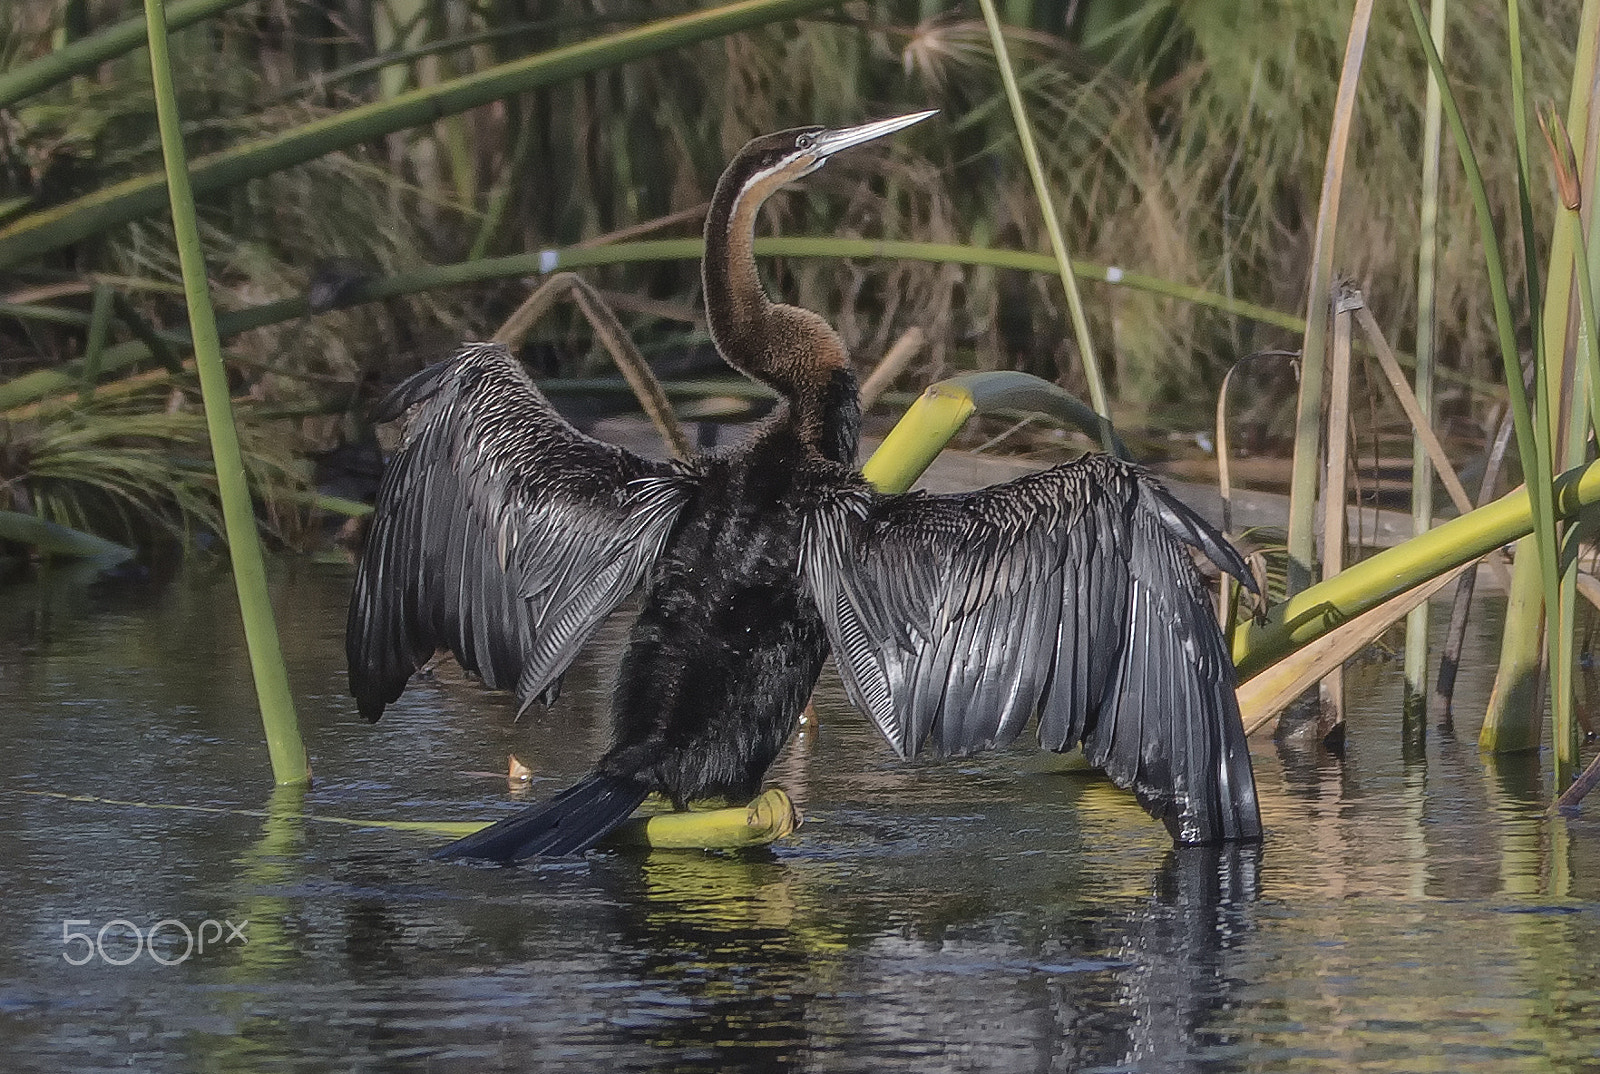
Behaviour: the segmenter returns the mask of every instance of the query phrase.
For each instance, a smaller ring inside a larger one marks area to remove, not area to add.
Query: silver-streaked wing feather
[[[500,345],[474,344],[401,384],[379,410],[382,421],[413,408],[404,442],[385,472],[352,597],[347,629],[350,686],[364,716],[375,721],[416,670],[444,648],[491,687],[514,688],[524,706],[536,697],[554,698],[562,673],[598,625],[631,591],[658,556],[695,481],[684,468],[648,460],[575,431],[540,394],[518,362]]]
[[[1107,456],[1095,455],[968,494],[883,496],[855,484],[826,489],[809,517],[802,573],[827,626],[846,689],[903,758],[927,749],[939,754],[958,754],[1009,743],[1036,714],[1040,745],[1060,752],[1082,743],[1088,760],[1127,788],[1185,844],[1259,838],[1260,827],[1250,762],[1234,691],[1232,663],[1204,583],[1189,553],[1192,545],[1253,588],[1245,564],[1231,545],[1143,470]]]

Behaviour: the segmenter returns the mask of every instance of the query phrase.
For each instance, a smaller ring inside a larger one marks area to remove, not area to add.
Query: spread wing
[[[652,462],[578,433],[546,402],[516,360],[500,345],[475,344],[404,382],[379,409],[382,421],[415,407],[404,442],[383,477],[346,624],[350,687],[364,716],[374,721],[400,694],[411,674],[445,647],[490,687],[515,689],[524,706],[534,698],[554,699],[562,673],[597,626],[628,594],[659,555],[695,479],[680,467]]]
[[[882,496],[857,485],[827,491],[808,519],[803,574],[827,626],[847,690],[903,758],[929,747],[938,754],[957,754],[1010,743],[1036,713],[1040,745],[1061,752],[1081,742],[1088,760],[1127,788],[1185,844],[1259,838],[1260,827],[1250,762],[1234,691],[1233,666],[1203,582],[1187,548],[1193,545],[1254,589],[1241,557],[1219,534],[1142,470],[1107,456],[1093,456],[969,494]]]

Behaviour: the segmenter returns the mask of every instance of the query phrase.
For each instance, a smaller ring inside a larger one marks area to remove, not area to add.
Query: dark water
[[[1600,1069],[1600,822],[1544,820],[1546,794],[1533,761],[1485,769],[1469,725],[1458,741],[1431,737],[1425,765],[1400,762],[1397,672],[1387,665],[1355,673],[1348,759],[1280,754],[1269,741],[1255,744],[1269,838],[1260,852],[1179,851],[1117,791],[1026,750],[941,766],[902,766],[826,684],[818,731],[796,744],[773,774],[806,809],[806,827],[767,853],[609,855],[567,865],[495,870],[425,859],[434,838],[308,819],[306,815],[432,820],[485,818],[516,807],[501,776],[509,751],[535,768],[534,796],[578,774],[604,743],[604,697],[619,632],[611,626],[556,708],[514,724],[507,701],[465,685],[420,684],[372,728],[342,695],[342,620],[348,570],[299,564],[278,576],[275,592],[317,783],[303,798],[273,794],[228,580],[202,572],[164,588],[0,590],[0,906],[0,1066],[9,1071],[236,1070],[1575,1071]],[[1462,709],[1481,710],[1490,649],[1477,640]],[[165,918],[151,952],[133,938]],[[49,794],[149,803],[122,807]],[[203,952],[185,940],[207,921]],[[221,922],[248,923],[231,943]]]

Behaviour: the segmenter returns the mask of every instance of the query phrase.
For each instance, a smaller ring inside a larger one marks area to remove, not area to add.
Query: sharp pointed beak
[[[825,130],[814,134],[814,152],[820,159],[825,159],[840,151],[889,135],[935,115],[938,110],[928,110],[877,121],[859,126],[835,130]]]

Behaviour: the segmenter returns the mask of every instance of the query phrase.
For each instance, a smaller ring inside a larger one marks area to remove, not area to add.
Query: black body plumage
[[[680,805],[707,797],[750,798],[795,726],[831,646],[850,694],[902,756],[960,753],[1007,743],[1037,714],[1041,746],[1059,751],[1078,745],[1186,844],[1260,838],[1260,824],[1227,648],[1189,549],[1196,548],[1253,588],[1244,564],[1226,541],[1139,467],[1095,455],[973,494],[886,496],[870,490],[853,466],[859,416],[853,379],[837,336],[812,312],[771,303],[760,287],[750,246],[755,207],[783,183],[820,165],[829,153],[915,121],[904,119],[836,133],[813,128],[756,139],[729,164],[708,216],[705,280],[712,335],[729,364],[776,387],[784,402],[738,450],[679,463],[653,463],[580,434],[559,416],[503,347],[473,344],[400,386],[383,412],[412,411],[405,442],[386,473],[351,605],[347,640],[352,692],[372,720],[437,649],[447,649],[491,686],[514,687],[523,703],[555,696],[561,674],[596,627],[638,584],[645,587],[613,697],[613,742],[590,777],[561,795],[446,848],[441,855],[505,860],[586,850],[655,790]]]
[[[789,414],[782,412],[733,455],[702,458],[695,467],[696,488],[654,569],[619,672],[613,708],[615,744],[598,764],[599,771],[618,776],[643,774],[678,805],[709,796],[746,801],[758,792],[763,775],[793,731],[828,653],[825,627],[798,573],[806,505],[813,498],[820,460],[808,456]],[[832,417],[855,438],[854,406]]]

